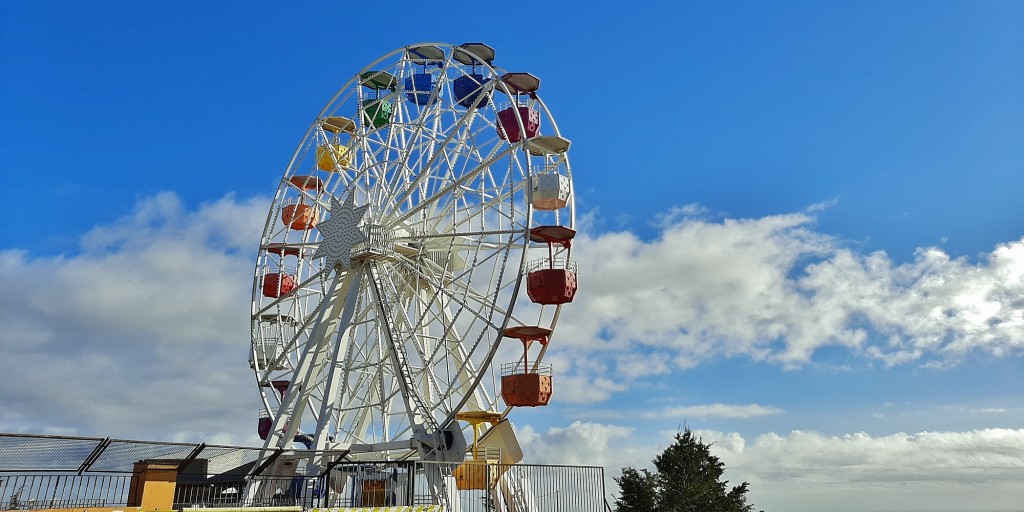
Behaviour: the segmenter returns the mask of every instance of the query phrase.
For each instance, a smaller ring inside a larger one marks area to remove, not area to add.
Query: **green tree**
[[[729,489],[728,482],[721,480],[724,470],[724,463],[709,451],[710,446],[694,435],[687,426],[683,432],[676,434],[673,443],[654,459],[655,473],[645,469],[623,468],[622,475],[615,480],[620,485],[620,493],[616,501],[616,512],[753,512],[753,506],[747,503],[748,482],[744,482]]]

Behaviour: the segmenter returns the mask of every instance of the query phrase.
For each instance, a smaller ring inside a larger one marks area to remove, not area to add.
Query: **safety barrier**
[[[314,507],[321,510],[354,507],[429,505],[441,501],[442,510],[458,510],[462,512],[475,512],[511,510],[537,512],[604,512],[605,508],[603,468],[583,466],[476,464],[433,463],[428,462],[356,463],[343,462],[335,465],[329,474],[314,482]]]
[[[541,512],[605,512],[603,468],[582,466],[504,465],[493,462],[455,464],[419,462],[349,462],[337,452],[317,452],[301,450],[275,451],[269,455],[260,448],[215,445],[0,433],[0,511],[57,509],[90,510],[109,508],[143,510],[184,510],[265,512],[314,511],[319,512],[380,511],[451,512],[518,511]],[[269,474],[272,460],[287,460],[287,474]],[[330,462],[326,471],[305,466],[314,457]]]

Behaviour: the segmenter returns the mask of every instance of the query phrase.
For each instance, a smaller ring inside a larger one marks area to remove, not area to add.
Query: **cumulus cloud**
[[[815,510],[848,509],[854,496],[857,510],[1017,509],[1024,490],[1024,458],[1024,429],[981,429],[962,432],[926,432],[872,436],[862,432],[830,437],[816,432],[794,431],[785,434],[767,433],[748,440],[739,434],[705,430],[694,431],[726,465],[725,478],[734,483],[749,481],[751,502],[759,509]],[[623,467],[652,467],[651,460],[671,442],[674,432],[663,432],[659,438],[640,437],[633,429],[600,423],[577,422],[567,427],[538,432],[526,427],[521,438],[527,454],[547,463],[566,459],[578,464],[604,466],[608,474],[607,494],[614,495],[618,490],[613,481]]]
[[[777,500],[802,503],[809,510],[821,510],[855,498],[862,510],[881,510],[899,508],[932,509],[1013,509],[1019,506],[1019,497],[1024,495],[1024,458],[1024,429],[981,429],[962,432],[925,432],[879,436],[857,433],[840,436],[826,436],[816,432],[793,431],[785,435],[771,433],[758,436],[749,443],[737,435],[698,431],[706,442],[715,442],[711,450],[727,464],[729,478],[751,482],[753,498],[760,497],[766,508]]]
[[[0,430],[132,436],[144,432],[159,439],[208,438],[224,432],[253,432],[256,402],[246,358],[248,339],[247,305],[253,266],[250,260],[269,201],[265,199],[236,200],[232,195],[188,211],[175,194],[165,193],[140,201],[130,215],[85,233],[78,254],[37,257],[17,248],[0,252],[0,278],[7,291],[0,298],[0,320],[6,327],[0,334],[0,349],[5,354],[4,399],[0,405]],[[248,436],[233,436],[238,440],[252,443]]]
[[[953,365],[975,351],[1003,357],[1020,353],[1024,337],[1024,241],[1005,243],[976,261],[950,257],[938,249],[921,249],[913,261],[896,265],[882,253],[861,255],[811,228],[814,218],[806,212],[753,219],[709,221],[703,208],[691,205],[669,212],[659,237],[646,241],[629,232],[581,231],[577,243],[581,269],[581,293],[563,314],[550,360],[558,376],[557,399],[568,404],[606,401],[643,378],[655,379],[715,358],[739,357],[796,367],[814,360],[815,350],[832,344],[873,362]],[[258,399],[247,363],[249,328],[246,316],[252,281],[252,257],[270,199],[229,197],[188,209],[173,193],[142,199],[132,214],[84,234],[78,253],[41,257],[16,248],[0,251],[0,277],[6,288],[0,304],[0,348],[5,356],[4,399],[0,404],[0,430],[179,439],[199,439],[252,444]],[[770,404],[668,404],[660,409],[634,412],[641,418],[679,417],[743,419],[782,413]],[[588,436],[612,444],[631,437],[628,431],[592,428]]]
[[[831,346],[885,365],[914,364],[925,366],[955,366],[974,353],[1006,358],[1024,349],[1024,239],[1006,243],[976,259],[954,258],[937,248],[919,249],[911,262],[895,263],[882,252],[859,254],[838,240],[811,230],[815,218],[807,212],[751,219],[707,220],[704,209],[690,205],[672,210],[660,218],[661,232],[657,238],[647,241],[628,231],[600,232],[591,228],[577,236],[581,290],[560,321],[558,343],[584,358],[603,360],[610,371],[594,374],[620,382],[685,369],[714,358],[741,357],[793,367],[809,364],[819,349]],[[593,399],[606,394],[589,392]]]
[[[925,481],[935,484],[946,482],[962,483],[1001,480],[1018,480],[1024,468],[1024,429],[982,429],[963,432],[922,432],[914,434],[899,433],[886,436],[872,436],[863,432],[837,436],[826,436],[816,432],[793,431],[786,435],[771,433],[758,436],[750,443],[718,442],[729,437],[717,432],[697,431],[708,442],[716,442],[716,455],[731,460],[734,469],[751,473],[752,478],[766,482],[792,481],[815,482],[870,482],[874,484]]]
[[[589,422],[577,421],[566,427],[554,427],[540,433],[531,426],[527,425],[517,430],[517,436],[524,450],[525,460],[539,464],[600,466],[608,468],[620,468],[625,466],[642,464],[651,447],[637,439],[633,428]]]

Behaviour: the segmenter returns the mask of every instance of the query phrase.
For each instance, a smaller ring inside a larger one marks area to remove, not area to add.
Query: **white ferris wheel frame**
[[[452,425],[459,410],[501,410],[504,417],[511,409],[500,402],[492,361],[499,351],[504,328],[516,325],[542,325],[554,330],[560,305],[537,305],[519,300],[520,283],[532,244],[528,233],[538,216],[571,228],[574,223],[573,193],[562,212],[536,212],[530,203],[529,177],[546,171],[572,177],[567,154],[537,154],[528,150],[526,138],[510,143],[497,135],[499,99],[540,110],[543,132],[559,136],[558,126],[539,96],[523,97],[501,80],[504,71],[477,56],[473,66],[455,60],[456,52],[473,53],[441,42],[403,47],[377,59],[347,82],[316,117],[288,164],[265,225],[253,283],[251,362],[272,427],[265,447],[285,447],[304,434],[311,448],[322,450],[344,449],[369,460],[418,458],[414,438]],[[367,209],[360,228],[368,240],[356,248],[348,268],[328,266],[323,259],[310,257],[324,239],[316,228],[292,229],[282,223],[282,212],[287,205],[306,204],[323,219],[334,201],[349,196]],[[483,75],[491,98],[486,104],[466,109],[453,103],[453,80],[475,71]],[[419,71],[433,72],[436,82],[426,106],[407,100],[404,79]],[[338,143],[347,147],[348,169],[336,159],[334,173],[317,169],[317,148]],[[262,285],[270,272],[292,273],[296,289],[276,297],[265,296]],[[392,102],[391,122],[375,128],[362,109],[376,99]],[[398,78],[396,90],[373,91],[363,85],[366,72],[385,71]],[[357,126],[348,138],[325,129],[324,120],[331,116],[351,116]],[[441,48],[445,57],[438,65],[411,58],[410,51],[426,47]],[[319,177],[323,187],[305,188],[294,183],[306,175]],[[268,385],[288,381],[282,397]],[[518,307],[537,318],[527,321],[513,313]],[[272,254],[267,247],[286,247],[291,253]],[[311,421],[316,427],[310,433],[300,428]],[[539,365],[547,345],[532,360]],[[517,113],[516,120],[522,133],[524,121]]]

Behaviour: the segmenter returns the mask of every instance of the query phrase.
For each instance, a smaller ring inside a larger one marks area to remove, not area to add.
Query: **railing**
[[[565,270],[573,273],[577,273],[577,261],[561,257],[554,257],[552,258],[543,258],[531,260],[527,262],[526,269],[527,272],[534,272],[540,270],[554,269]]]
[[[603,512],[605,508],[603,467],[482,464],[463,464],[410,462],[382,464],[338,464],[329,474],[310,484],[315,496],[310,502],[315,508],[420,505],[436,504],[438,493],[446,492],[453,511],[476,512],[513,510],[536,512]]]
[[[359,507],[445,504],[448,512],[522,511],[527,512],[606,512],[603,469],[599,467],[526,465],[504,465],[486,462],[462,464],[415,462],[360,463],[338,460],[338,452],[279,451],[271,455],[285,464],[271,465],[259,457],[262,449],[256,448],[179,443],[163,443],[76,437],[42,436],[0,433],[0,510],[21,510],[128,506],[133,487],[143,474],[141,461],[157,463],[172,470],[170,478],[175,484],[173,509],[224,507],[288,506],[304,508]],[[313,455],[323,455],[325,460],[334,460],[329,469],[306,468]]]
[[[316,490],[313,486],[317,479],[293,476],[281,477],[270,476],[242,477],[232,480],[225,480],[214,475],[208,477],[206,481],[198,481],[194,478],[185,484],[180,477],[176,487],[173,507],[179,510],[189,508],[232,508],[300,506],[307,510],[312,507]]]
[[[0,433],[0,510],[9,510],[75,507],[120,507],[128,504],[133,477],[140,476],[135,463],[150,460],[172,461],[180,482],[211,478],[205,475],[214,475],[218,478],[234,478],[239,474],[243,477],[255,463],[261,450],[256,448],[207,445],[203,444],[153,442],[99,438]]]
[[[80,508],[124,505],[127,501],[131,475],[79,475],[74,473],[68,474],[26,474],[0,476],[0,510],[21,510],[63,508]]]
[[[551,364],[542,362],[539,363],[535,362],[531,364],[524,364],[522,360],[514,362],[501,363],[500,372],[501,376],[516,375],[530,373],[542,375],[552,375],[552,370]]]
[[[386,463],[344,463],[335,465],[331,471],[314,477],[260,477],[218,482],[183,484],[179,481],[174,508],[281,506],[300,506],[304,508],[370,507],[437,504],[439,493],[447,493],[451,509],[466,512],[502,511],[507,510],[538,512],[603,512],[608,509],[604,498],[603,469],[597,467],[479,464],[478,473],[468,479],[482,485],[466,485],[458,479],[460,464],[412,462]]]

